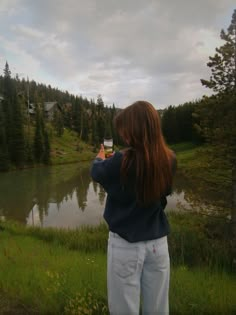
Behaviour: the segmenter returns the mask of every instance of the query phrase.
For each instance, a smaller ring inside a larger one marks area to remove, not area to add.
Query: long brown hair
[[[167,147],[162,134],[159,115],[157,111],[149,102],[143,101],[138,101],[124,109],[115,117],[114,121],[115,127],[119,135],[122,139],[129,147],[124,153],[121,169],[121,176],[124,181],[128,180],[130,168],[135,165],[135,185],[138,202],[143,205],[147,205],[161,198],[172,185],[172,172],[171,168],[173,157],[173,152]]]

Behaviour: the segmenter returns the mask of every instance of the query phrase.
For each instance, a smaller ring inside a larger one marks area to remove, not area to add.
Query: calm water
[[[98,184],[92,181],[89,175],[89,164],[72,165],[66,165],[25,170],[8,173],[0,173],[0,219],[13,219],[29,225],[39,225],[45,227],[64,227],[74,228],[86,224],[93,225],[98,224],[103,220],[102,218],[106,195],[102,187]],[[184,210],[205,211],[215,211],[214,205],[214,201],[217,197],[216,194],[203,190],[205,194],[199,193],[199,187],[193,187],[192,183],[179,174],[177,174],[173,194],[168,199],[168,203],[166,211],[180,211]]]

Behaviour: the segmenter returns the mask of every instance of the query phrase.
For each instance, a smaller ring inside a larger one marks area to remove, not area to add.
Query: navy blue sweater
[[[167,203],[165,195],[159,200],[147,207],[143,207],[138,205],[136,198],[135,190],[122,185],[120,176],[120,172],[123,154],[121,152],[117,152],[111,157],[104,160],[97,158],[93,161],[91,169],[91,176],[93,180],[101,184],[107,193],[106,206],[105,204],[104,218],[108,224],[109,230],[116,233],[129,242],[134,242],[150,240],[160,238],[167,235],[170,230],[168,221],[165,214],[164,209]],[[173,171],[176,167],[176,159],[173,162]],[[167,195],[172,191],[171,190],[165,194]]]

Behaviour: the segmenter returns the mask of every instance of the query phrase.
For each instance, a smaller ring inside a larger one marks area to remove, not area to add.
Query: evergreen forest
[[[13,78],[7,61],[0,77],[0,171],[7,171],[13,166],[19,168],[37,163],[50,164],[50,143],[53,136],[60,137],[66,128],[75,131],[81,140],[91,145],[96,150],[105,137],[112,137],[115,145],[120,143],[113,126],[113,119],[119,109],[114,106],[109,107],[104,104],[102,96],[98,94],[97,101],[80,96],[76,96],[48,85],[19,78],[18,74]],[[235,9],[228,30],[222,30],[220,34],[223,44],[216,51],[214,56],[210,56],[207,65],[211,71],[210,79],[199,79],[203,86],[212,90],[213,94],[209,96],[204,95],[199,99],[177,105],[171,105],[164,109],[159,111],[161,117],[163,133],[168,144],[190,141],[199,144],[208,143],[215,148],[213,154],[223,157],[233,167],[235,163],[236,148],[236,15]],[[49,119],[46,114],[45,105],[50,102],[56,104]]]

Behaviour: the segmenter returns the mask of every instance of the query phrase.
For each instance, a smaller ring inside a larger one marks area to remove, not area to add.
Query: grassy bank
[[[68,129],[65,129],[63,135],[60,137],[53,135],[51,138],[51,161],[53,165],[64,164],[85,161],[89,161],[93,158],[95,154],[92,149],[92,146],[87,144],[80,140],[76,132],[72,131]]]
[[[13,314],[108,314],[107,307],[106,276],[106,264],[107,228],[105,224],[93,228],[87,227],[77,230],[44,229],[22,226],[14,223],[0,223],[0,250],[1,254],[0,265],[0,314],[6,312]],[[169,237],[171,261],[172,265],[170,295],[171,314],[235,314],[236,308],[236,279],[230,270],[232,260],[227,238],[223,239],[212,236],[209,232],[210,220],[192,215],[184,215],[170,214],[169,218],[172,226],[172,232]],[[219,227],[222,233],[228,228],[223,225]]]
[[[226,191],[230,189],[231,182],[232,180],[231,175],[231,170],[230,166],[222,157],[213,155],[213,148],[207,145],[201,146],[197,146],[192,143],[180,143],[171,146],[176,153],[178,162],[178,169],[186,175],[193,180],[201,181],[205,187],[210,190]]]
[[[60,137],[56,135],[55,130],[48,124],[48,129],[50,141],[50,161],[49,165],[58,165],[74,163],[89,161],[90,162],[94,157],[96,153],[92,145],[86,143],[80,139],[75,131],[65,128],[63,133]],[[46,164],[33,162],[32,161],[20,167],[20,169],[23,169],[39,167],[45,167]],[[30,135],[30,140],[33,146],[34,138],[34,130],[32,126],[29,131]],[[15,165],[11,164],[9,170],[9,171],[20,170]]]

